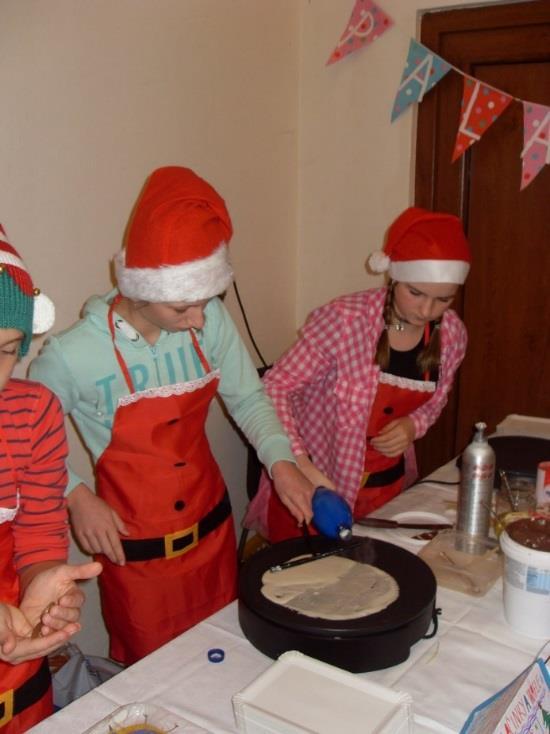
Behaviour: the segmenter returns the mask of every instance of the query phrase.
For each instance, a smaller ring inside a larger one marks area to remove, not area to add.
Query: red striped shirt
[[[12,522],[12,529],[14,541],[14,564],[18,570],[33,563],[54,560],[66,560],[68,549],[68,518],[64,493],[67,482],[66,459],[68,451],[62,410],[58,399],[49,389],[39,383],[12,378],[0,393],[0,508],[16,508],[19,501],[19,509]]]

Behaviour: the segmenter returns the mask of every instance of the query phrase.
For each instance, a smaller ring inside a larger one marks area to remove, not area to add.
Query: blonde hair
[[[395,281],[390,280],[387,289],[383,310],[383,317],[385,326],[378,341],[374,361],[378,365],[384,370],[389,366],[390,358],[390,346],[388,332],[396,317],[394,305],[394,293]],[[435,324],[428,342],[417,357],[417,365],[422,373],[430,372],[439,368],[441,355],[440,326],[440,319]]]

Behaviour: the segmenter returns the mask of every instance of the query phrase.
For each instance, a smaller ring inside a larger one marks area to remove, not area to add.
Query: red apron
[[[128,370],[115,344],[112,309],[111,305],[109,321],[115,352],[131,393],[120,402],[115,413],[111,441],[96,465],[97,493],[123,518],[131,537],[122,541],[127,561],[125,566],[117,566],[102,555],[103,571],[99,579],[104,619],[110,635],[110,653],[112,658],[128,665],[143,657],[236,598],[237,568],[235,534],[225,484],[210,449],[205,432],[205,423],[210,403],[217,391],[219,376],[211,371],[192,331],[190,338],[208,375],[199,379],[135,393]]]
[[[395,457],[387,457],[380,453],[372,446],[371,439],[378,434],[383,427],[393,420],[407,416],[420,407],[433,396],[433,392],[413,389],[379,381],[367,428],[367,441],[365,457],[364,474],[354,508],[354,518],[363,517],[385,504],[402,491],[404,482],[404,454]],[[414,380],[407,380],[407,383],[414,387]]]
[[[14,665],[0,661],[0,734],[21,734],[51,714],[53,710],[50,678],[46,658],[39,659]],[[2,522],[0,526],[0,600],[15,606],[19,604],[19,579],[13,564],[13,539],[10,522]],[[27,705],[31,701],[35,702]]]

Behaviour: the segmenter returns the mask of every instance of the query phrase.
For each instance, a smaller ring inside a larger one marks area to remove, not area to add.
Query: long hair
[[[388,332],[397,317],[394,306],[394,295],[395,281],[391,280],[388,285],[383,309],[384,327],[377,344],[375,356],[375,364],[379,365],[381,369],[385,369],[389,366],[390,356],[390,346]],[[435,324],[429,340],[417,357],[417,365],[422,373],[431,372],[439,368],[441,355],[440,326],[441,320],[438,320]]]

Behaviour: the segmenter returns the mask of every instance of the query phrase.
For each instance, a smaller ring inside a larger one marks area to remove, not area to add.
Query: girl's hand
[[[42,657],[52,652],[66,642],[69,637],[80,629],[78,624],[67,625],[64,630],[55,632],[42,637],[32,638],[32,626],[21,611],[11,605],[0,603],[0,660],[15,665],[30,660]]]
[[[414,424],[411,418],[407,416],[392,421],[385,426],[371,441],[373,447],[382,454],[388,457],[400,456],[413,442],[415,437],[415,429]]]
[[[335,490],[336,488],[332,481],[325,475],[314,465],[306,454],[301,454],[296,456],[297,465],[300,470],[309,480],[315,488],[321,486]]]
[[[122,566],[125,562],[125,557],[119,535],[127,536],[129,533],[124,523],[117,513],[102,499],[96,496],[85,484],[81,483],[75,487],[68,497],[68,504],[72,525],[76,539],[84,552],[92,554],[102,553],[112,562]]]
[[[298,524],[307,523],[311,521],[313,515],[311,505],[314,487],[310,480],[297,468],[295,464],[289,461],[278,461],[273,464],[271,471],[275,488],[282,502],[296,519]]]
[[[76,626],[81,629],[77,623],[80,617],[80,612],[85,596],[75,582],[92,578],[101,572],[101,564],[94,562],[78,565],[59,564],[36,574],[28,584],[24,590],[19,609],[33,629],[37,627],[41,635],[46,636],[52,633]]]

